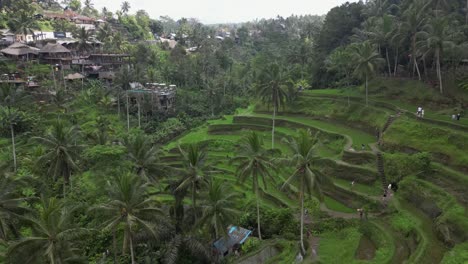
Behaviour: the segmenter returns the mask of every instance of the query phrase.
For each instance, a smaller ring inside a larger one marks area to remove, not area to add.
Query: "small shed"
[[[228,228],[227,236],[223,237],[219,239],[213,243],[213,247],[215,254],[221,257],[225,256],[232,252],[234,248],[243,244],[247,239],[251,235],[252,231],[244,228],[230,225]]]
[[[85,76],[79,73],[72,73],[74,74],[69,74],[63,78],[66,80],[72,81],[73,80],[80,80],[85,78]]]

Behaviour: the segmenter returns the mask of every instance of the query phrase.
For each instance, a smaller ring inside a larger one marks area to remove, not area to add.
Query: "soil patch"
[[[355,258],[361,260],[370,260],[374,259],[376,252],[377,248],[376,246],[371,239],[366,236],[362,236],[360,240],[360,242],[358,248],[357,247]]]

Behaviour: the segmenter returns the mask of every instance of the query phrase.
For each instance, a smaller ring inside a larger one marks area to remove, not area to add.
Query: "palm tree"
[[[0,166],[0,241],[5,241],[9,239],[11,232],[16,238],[19,234],[14,224],[14,219],[24,214],[29,210],[22,205],[26,199],[20,196],[20,189],[23,185],[23,182],[18,180],[13,179],[7,176],[7,173],[2,170],[4,170],[3,166]]]
[[[287,139],[285,141],[293,153],[291,157],[285,160],[295,167],[294,171],[285,182],[282,188],[291,187],[296,183],[299,192],[299,196],[301,212],[301,226],[300,232],[301,248],[304,255],[305,251],[303,239],[304,237],[303,233],[304,225],[304,198],[305,194],[316,194],[321,195],[320,185],[326,183],[328,179],[322,174],[321,174],[317,168],[317,161],[321,158],[317,155],[316,148],[318,140],[317,135],[314,138],[309,130],[300,130],[297,138]]]
[[[96,118],[96,125],[94,131],[87,135],[93,142],[96,145],[105,145],[109,142],[110,138],[109,135],[109,131],[112,131],[111,126],[111,122],[106,118],[100,116]]]
[[[443,88],[441,66],[441,61],[443,57],[443,53],[444,49],[449,48],[455,46],[453,42],[449,40],[450,36],[448,30],[449,32],[449,25],[448,20],[444,17],[439,17],[432,19],[429,23],[425,25],[422,31],[418,32],[417,36],[423,40],[420,42],[428,51],[432,51],[434,53],[437,75],[439,83],[440,93],[443,94]]]
[[[12,263],[76,263],[80,258],[76,248],[73,246],[74,242],[90,232],[90,229],[78,228],[73,225],[74,216],[73,212],[78,208],[65,207],[65,202],[54,198],[44,199],[41,204],[36,215],[23,218],[32,227],[32,235],[22,239],[8,248],[7,255],[7,259]]]
[[[190,144],[184,149],[179,145],[179,150],[183,167],[182,172],[182,181],[175,191],[178,191],[190,188],[194,220],[196,221],[197,217],[197,205],[196,207],[197,190],[201,188],[201,185],[207,183],[206,175],[208,172],[209,166],[205,165],[206,157],[206,153],[199,148],[198,144]]]
[[[421,80],[421,75],[418,64],[417,55],[417,34],[426,23],[427,19],[426,15],[426,11],[427,7],[431,4],[431,1],[417,0],[412,3],[408,9],[404,11],[402,16],[403,20],[402,27],[406,32],[406,35],[410,37],[411,49],[411,56],[410,65],[413,64],[413,74],[416,69],[418,76],[419,80]]]
[[[149,184],[142,181],[140,177],[132,174],[125,174],[115,178],[112,182],[108,182],[109,201],[106,203],[93,209],[104,214],[109,219],[103,223],[104,230],[110,230],[115,233],[122,226],[124,234],[123,243],[123,253],[126,253],[128,246],[130,249],[132,264],[136,263],[134,252],[134,235],[138,228],[141,228],[156,238],[156,235],[154,222],[163,212],[155,206],[154,201],[149,195],[148,190]],[[114,235],[114,254],[116,254],[115,239]]]
[[[0,124],[5,127],[8,127],[10,131],[11,137],[12,146],[13,168],[16,173],[17,170],[17,161],[16,152],[15,131],[15,126],[21,119],[21,112],[20,112],[16,109],[9,107],[0,107]]]
[[[353,45],[354,53],[355,69],[354,73],[360,78],[365,80],[366,104],[368,107],[368,81],[370,77],[374,74],[378,65],[382,60],[379,53],[376,50],[375,46],[368,41],[362,42],[364,43]]]
[[[392,73],[390,64],[389,51],[389,47],[391,43],[392,34],[394,29],[394,18],[389,15],[385,15],[376,19],[376,25],[367,32],[372,42],[378,45],[380,51],[381,47],[385,47],[385,53],[388,71],[390,77]]]
[[[39,29],[39,27],[35,18],[31,16],[26,12],[19,12],[18,16],[13,17],[9,20],[8,25],[11,30],[17,34],[23,34],[26,42],[26,36],[30,34],[33,35],[33,39],[35,36],[34,31],[35,29]]]
[[[128,1],[124,1],[121,6],[121,10],[123,14],[127,14],[129,11],[131,7]]]
[[[227,227],[232,224],[240,212],[235,209],[236,201],[239,197],[239,194],[233,193],[231,188],[222,182],[213,180],[209,184],[206,199],[202,203],[202,207],[203,215],[199,222],[203,225],[207,225],[210,229],[214,231],[214,239],[218,239],[221,234],[227,235]]]
[[[94,3],[92,3],[92,0],[85,0],[84,3],[85,8],[90,9],[92,9],[94,7]]]
[[[270,158],[273,153],[271,150],[266,150],[263,146],[263,141],[256,132],[252,131],[248,136],[244,138],[240,146],[239,155],[235,157],[232,161],[238,163],[236,172],[239,178],[240,182],[244,183],[249,177],[252,179],[252,185],[253,191],[256,196],[257,218],[258,235],[260,239],[262,239],[261,235],[260,214],[260,207],[259,202],[262,189],[260,185],[260,179],[263,183],[263,189],[267,189],[266,179],[267,177],[274,182],[271,172],[277,167],[272,163]]]
[[[278,108],[284,105],[287,97],[287,81],[284,74],[281,70],[278,64],[275,63],[270,65],[265,69],[261,72],[259,83],[257,87],[257,94],[261,101],[265,103],[269,106],[271,104],[273,105],[272,126],[272,148],[274,148],[275,119]]]
[[[81,28],[77,30],[74,35],[74,38],[78,39],[78,47],[77,45],[78,50],[82,52],[89,51],[91,48],[90,39],[91,35],[85,28]]]
[[[180,253],[185,252],[183,253],[189,252],[205,261],[200,263],[214,263],[210,261],[210,250],[206,248],[206,243],[194,236],[189,233],[174,233],[170,238],[166,244],[166,251],[164,255],[164,263],[169,264],[174,264],[178,263]]]
[[[163,174],[167,166],[161,163],[159,159],[160,150],[152,143],[150,138],[146,136],[142,133],[140,133],[132,137],[127,138],[124,143],[127,148],[128,154],[129,159],[133,162],[136,173],[141,177],[147,181],[151,179],[151,180],[156,181],[157,177]]]
[[[76,144],[79,138],[80,132],[78,127],[74,126],[67,127],[64,121],[58,119],[53,125],[44,137],[33,137],[32,139],[43,145],[46,149],[45,152],[37,161],[38,166],[43,166],[43,164],[47,164],[48,168],[48,173],[53,176],[55,180],[59,177],[62,177],[64,181],[63,190],[65,196],[66,190],[66,186],[71,185],[71,176],[73,172],[78,170],[77,162],[79,158],[79,153],[81,146]]]
[[[131,70],[127,67],[122,67],[115,81],[116,83],[116,96],[118,100],[118,105],[119,117],[120,115],[120,99],[121,91],[126,91],[126,100],[127,128],[127,132],[129,132],[130,128],[130,119],[129,112],[130,104],[129,99],[128,92],[131,88],[130,84],[134,79],[134,77]]]
[[[4,85],[0,87],[0,102],[6,108],[1,108],[2,110],[0,114],[0,118],[2,122],[9,127],[11,135],[12,145],[12,151],[14,170],[15,172],[17,169],[16,145],[15,142],[15,126],[21,117],[21,113],[16,109],[12,107],[16,107],[21,100],[25,99],[25,96],[15,88],[8,85]]]
[[[221,93],[221,88],[216,85],[211,81],[207,82],[206,81],[206,85],[205,92],[208,99],[209,97],[209,102],[211,110],[211,114],[213,118],[215,115],[215,109],[220,106],[222,96],[224,95]]]

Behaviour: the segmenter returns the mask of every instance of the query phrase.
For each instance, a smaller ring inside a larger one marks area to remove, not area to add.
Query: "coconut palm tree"
[[[391,45],[391,41],[392,35],[394,28],[394,20],[393,16],[389,15],[385,15],[378,18],[373,18],[377,20],[375,26],[366,32],[369,36],[371,41],[379,47],[379,52],[383,48],[385,48],[385,54],[388,70],[389,76],[391,76],[392,72],[390,64],[389,52],[389,48]]]
[[[24,184],[24,182],[17,180],[11,178],[7,176],[7,169],[0,164],[0,241],[7,241],[11,237],[10,233],[14,237],[18,237],[19,233],[14,224],[14,220],[20,216],[25,214],[29,210],[22,205],[26,199],[22,198],[20,194],[20,189]]]
[[[194,219],[196,222],[197,218],[197,207],[196,203],[197,199],[197,192],[203,185],[207,183],[207,179],[206,177],[209,172],[209,166],[206,165],[206,153],[200,149],[199,144],[188,144],[185,148],[179,147],[179,151],[181,158],[182,165],[183,167],[181,171],[182,175],[182,180],[176,191],[187,189],[191,189],[191,196]]]
[[[201,225],[208,226],[210,230],[214,231],[214,239],[218,239],[221,234],[227,235],[227,227],[232,224],[240,212],[235,209],[236,201],[240,196],[236,193],[231,192],[232,188],[220,181],[212,180],[208,186],[206,197],[201,204],[203,215],[200,221]]]
[[[129,11],[131,7],[128,1],[124,1],[121,6],[121,11],[123,14],[127,14]]]
[[[197,257],[205,261],[200,263],[217,263],[210,261],[210,250],[206,247],[206,243],[199,239],[195,236],[188,233],[175,233],[167,240],[166,247],[166,251],[164,255],[164,263],[170,264],[174,264],[178,263],[179,257],[182,252],[188,252]]]
[[[12,145],[13,167],[15,172],[17,169],[16,144],[15,141],[15,126],[21,117],[21,113],[16,109],[12,107],[17,107],[18,103],[26,98],[23,93],[22,93],[15,88],[8,85],[4,85],[0,87],[0,99],[1,105],[5,107],[1,109],[0,115],[0,119],[7,127],[8,125],[11,135]]]
[[[74,218],[73,212],[78,208],[74,207],[66,207],[64,201],[54,198],[43,199],[37,213],[32,216],[26,217],[23,220],[29,224],[32,230],[31,237],[26,237],[11,245],[8,249],[6,257],[9,263],[76,263],[81,259],[77,249],[73,246],[74,242],[91,231],[88,229],[76,227],[73,222]]]
[[[261,233],[260,214],[260,201],[262,189],[260,185],[260,180],[263,184],[263,188],[267,190],[266,178],[268,178],[272,181],[274,181],[271,172],[277,168],[271,160],[273,152],[272,150],[266,150],[263,146],[263,142],[259,135],[253,130],[250,134],[243,139],[239,151],[239,155],[232,159],[232,162],[238,163],[236,172],[241,183],[245,182],[250,177],[252,181],[252,190],[256,196],[257,218],[257,225],[259,238],[262,239]]]
[[[126,105],[127,125],[127,132],[129,132],[130,128],[130,118],[129,114],[130,110],[129,111],[130,105],[128,93],[128,90],[132,89],[131,88],[130,83],[134,80],[134,76],[133,75],[132,70],[127,67],[122,67],[117,76],[115,81],[116,85],[115,89],[117,100],[118,98],[118,112],[120,117],[120,98],[123,90],[124,92],[125,90],[126,98]]]
[[[310,130],[300,130],[299,134],[296,138],[286,139],[285,142],[290,148],[292,152],[292,156],[283,160],[294,166],[294,171],[285,181],[282,188],[291,187],[298,190],[300,203],[301,213],[300,211],[301,221],[300,234],[301,248],[304,255],[305,253],[303,228],[304,230],[304,197],[306,194],[310,195],[314,194],[320,196],[321,194],[320,188],[322,184],[329,183],[329,180],[322,174],[320,172],[317,167],[317,162],[320,158],[317,153],[316,149],[318,140],[317,135],[312,136]]]
[[[123,254],[129,247],[130,251],[132,264],[136,263],[134,251],[134,236],[138,229],[148,232],[154,237],[156,237],[156,229],[155,222],[163,212],[155,206],[154,200],[150,197],[148,192],[149,184],[142,181],[140,177],[132,174],[125,174],[114,178],[113,182],[108,182],[108,191],[109,201],[106,203],[93,209],[107,217],[107,219],[103,224],[105,230],[116,232],[120,227],[123,228]],[[116,254],[116,248],[114,248],[114,254]]]
[[[372,76],[375,72],[378,66],[383,60],[380,55],[376,50],[375,46],[368,41],[364,42],[353,46],[355,67],[354,74],[365,81],[366,105],[368,105],[368,81]]]
[[[94,131],[87,135],[88,138],[92,140],[93,144],[98,145],[105,145],[111,140],[109,135],[109,131],[112,131],[111,124],[111,122],[106,118],[101,116],[96,118],[96,123]]]
[[[84,4],[85,8],[90,9],[92,9],[94,7],[94,3],[92,3],[92,0],[84,0]]]
[[[84,28],[79,28],[74,34],[74,38],[78,39],[78,45],[77,47],[79,51],[84,52],[91,50],[92,46],[90,43],[91,34]]]
[[[287,85],[288,83],[285,75],[278,64],[274,63],[267,67],[262,71],[260,75],[259,82],[257,85],[257,95],[262,102],[268,105],[273,105],[272,124],[272,148],[274,148],[275,121],[275,120],[278,109],[284,105],[286,101],[287,97]]]
[[[40,29],[35,18],[27,13],[28,12],[18,12],[20,13],[16,15],[18,16],[13,17],[9,20],[8,25],[11,30],[17,34],[21,34],[25,37],[24,38],[26,42],[26,36],[29,35],[33,35],[33,38],[35,38],[34,30]]]
[[[420,0],[416,0],[403,12],[402,16],[403,20],[402,27],[406,33],[406,35],[410,37],[411,52],[411,56],[410,65],[413,65],[413,74],[415,69],[416,70],[419,80],[421,80],[421,74],[419,69],[417,57],[418,53],[417,46],[417,34],[426,23],[427,19],[426,12],[427,8],[431,5],[431,1]]]
[[[51,127],[44,137],[34,137],[31,139],[43,145],[46,149],[45,152],[37,161],[38,166],[42,166],[47,163],[48,169],[48,173],[53,176],[55,180],[59,177],[63,177],[63,190],[65,196],[66,190],[66,186],[71,185],[71,177],[73,172],[79,170],[77,163],[82,146],[77,144],[81,132],[77,126],[66,126],[65,122],[59,119]]]
[[[160,162],[159,158],[160,150],[152,143],[150,138],[146,136],[142,133],[140,133],[132,137],[128,137],[124,142],[124,144],[127,148],[128,154],[129,159],[133,162],[136,174],[143,178],[143,179],[147,181],[149,180],[156,181],[157,177],[166,173],[164,172],[167,168],[167,166]]]
[[[449,24],[447,18],[443,17],[436,17],[423,27],[422,31],[418,32],[417,37],[422,39],[418,44],[422,45],[428,52],[433,52],[435,60],[437,75],[439,83],[439,87],[441,95],[443,92],[443,87],[441,65],[441,61],[443,57],[443,53],[444,49],[450,48],[455,46],[454,42],[450,41]]]

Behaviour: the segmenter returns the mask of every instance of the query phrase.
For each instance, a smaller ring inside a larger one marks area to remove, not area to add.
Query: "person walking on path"
[[[417,116],[420,117],[421,117],[422,112],[422,108],[420,105],[417,109]]]
[[[456,116],[457,121],[460,121],[461,115],[459,112]]]
[[[424,118],[425,111],[423,108],[421,111],[421,118]]]
[[[363,218],[364,210],[361,208],[357,209],[357,210],[359,214],[360,220],[364,219]]]

